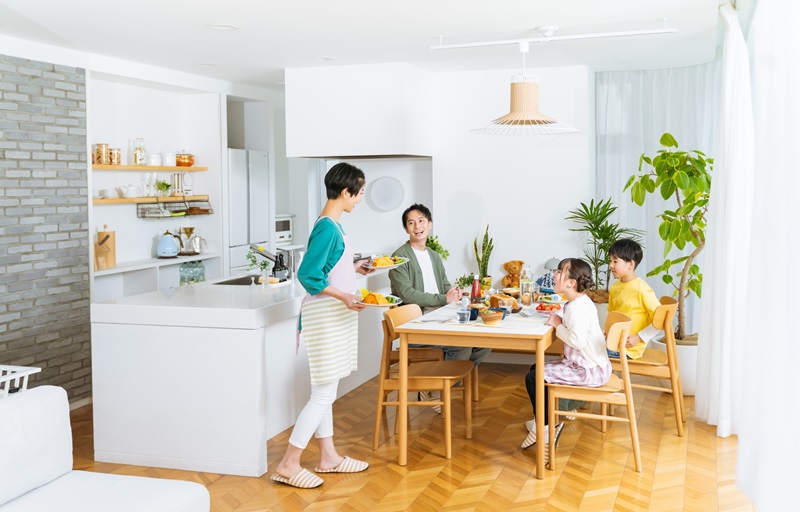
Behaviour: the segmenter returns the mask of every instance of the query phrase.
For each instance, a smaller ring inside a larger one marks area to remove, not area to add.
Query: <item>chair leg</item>
[[[444,382],[443,389],[441,393],[442,402],[442,414],[444,421],[445,451],[445,456],[449,461],[452,457],[451,420],[451,402],[450,397],[451,387],[451,383],[449,380]]]
[[[478,375],[479,370],[476,364],[471,371],[472,393],[472,401],[479,402],[479,373]]]
[[[679,389],[679,381],[676,379],[671,379],[673,404],[675,412],[677,432],[679,437],[683,437],[683,424],[682,397],[681,392]]]
[[[553,389],[550,389],[548,395],[548,416],[547,420],[548,436],[548,448],[549,459],[547,462],[547,468],[550,470],[555,470],[555,432],[556,416],[555,412],[558,404],[558,399]],[[541,437],[543,434],[537,432],[537,442],[542,442]]]
[[[639,443],[637,422],[634,407],[632,402],[629,398],[627,406],[628,418],[630,429],[632,446],[634,451],[635,467],[637,472],[641,473],[642,469],[640,449]]]
[[[604,416],[608,416],[609,414],[608,412],[609,404],[603,403],[601,403],[601,415]],[[601,419],[601,432],[603,433],[607,432],[607,420],[603,419]]]
[[[466,437],[468,439],[472,439],[472,400],[471,393],[473,388],[472,383],[472,377],[473,379],[472,371],[465,376],[465,386],[464,390],[465,398],[464,402],[465,408]]]
[[[680,401],[680,405],[682,420],[684,423],[687,421],[685,405],[684,404],[684,398],[682,390],[682,382],[678,374],[677,379]]]
[[[379,385],[377,404],[376,410],[374,430],[373,437],[373,450],[377,450],[379,443],[379,436],[380,424],[385,408],[384,403],[386,400],[386,394],[384,389],[382,381]]]

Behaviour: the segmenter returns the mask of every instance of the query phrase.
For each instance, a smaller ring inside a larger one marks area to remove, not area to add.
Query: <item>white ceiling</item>
[[[124,59],[240,83],[273,88],[282,81],[284,68],[398,62],[407,62],[433,71],[522,67],[518,48],[511,46],[432,51],[442,35],[444,44],[537,37],[536,26],[560,25],[559,35],[660,28],[666,25],[678,29],[675,34],[532,44],[527,59],[528,67],[557,66],[585,64],[600,70],[622,70],[678,67],[706,62],[713,58],[717,41],[719,0],[225,0],[0,0],[0,34],[85,52]],[[238,25],[238,30],[222,31],[206,28],[213,23]]]

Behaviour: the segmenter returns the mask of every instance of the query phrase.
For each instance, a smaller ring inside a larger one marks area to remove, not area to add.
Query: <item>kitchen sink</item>
[[[217,282],[212,284],[219,285],[247,285],[258,284],[259,275],[245,275]]]

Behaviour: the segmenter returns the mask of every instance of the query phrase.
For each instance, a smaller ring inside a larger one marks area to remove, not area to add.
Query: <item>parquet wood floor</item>
[[[714,428],[693,417],[693,397],[687,397],[687,428],[684,438],[677,437],[670,396],[649,391],[635,390],[643,467],[643,473],[635,473],[628,427],[624,424],[610,424],[607,434],[599,432],[599,422],[573,421],[566,424],[557,452],[557,471],[548,471],[545,480],[534,479],[534,451],[518,448],[526,433],[523,422],[532,416],[523,381],[527,366],[488,363],[481,366],[480,401],[474,408],[473,440],[465,440],[461,407],[453,407],[453,460],[445,460],[440,417],[427,408],[411,408],[408,466],[397,466],[393,408],[384,426],[379,450],[372,452],[371,441],[377,384],[374,379],[338,400],[334,407],[337,446],[340,452],[372,464],[364,473],[345,475],[324,475],[325,485],[314,490],[298,490],[269,481],[270,474],[253,478],[94,462],[91,405],[72,412],[75,469],[195,481],[209,488],[212,512],[296,511],[352,511],[356,512],[411,511],[613,511],[753,511],[753,505],[735,485],[737,438],[717,439]],[[283,453],[290,433],[289,429],[267,442],[270,473]],[[304,466],[312,470],[319,458],[313,440],[304,454]]]

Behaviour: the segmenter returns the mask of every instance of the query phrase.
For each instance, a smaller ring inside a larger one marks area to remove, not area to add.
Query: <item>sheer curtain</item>
[[[743,349],[746,369],[740,400],[743,411],[739,433],[737,472],[737,484],[754,502],[760,511],[787,510],[796,507],[796,478],[793,470],[800,459],[800,438],[794,431],[800,423],[798,368],[800,360],[800,343],[797,326],[800,279],[798,264],[800,245],[796,220],[800,179],[796,154],[800,136],[800,99],[797,90],[800,79],[800,62],[797,55],[800,39],[797,23],[800,18],[800,1],[759,0],[749,35],[755,130],[755,170],[757,177],[753,186],[752,238],[740,244],[740,250],[750,250],[749,294],[744,299],[747,310],[746,343]]]
[[[748,50],[735,12],[728,3],[720,7],[720,16],[725,32],[723,47],[720,120],[717,133],[714,174],[710,196],[704,274],[704,301],[698,330],[702,337],[698,347],[697,387],[695,405],[696,416],[717,427],[717,435],[723,437],[737,433],[742,404],[738,398],[744,372],[743,359],[746,340],[744,330],[748,313],[742,300],[749,292],[748,268],[749,252],[742,247],[742,241],[749,239],[752,213],[752,189],[754,181],[754,138]]]
[[[671,132],[683,150],[699,149],[711,157],[718,120],[720,67],[721,59],[717,58],[710,63],[689,67],[647,71],[603,72],[596,74],[597,198],[611,198],[617,206],[618,221],[620,226],[641,229],[647,232],[644,242],[645,256],[637,272],[642,278],[652,268],[663,261],[663,243],[657,234],[660,220],[655,217],[668,206],[674,210],[674,202],[664,202],[659,194],[649,195],[642,208],[632,203],[629,192],[622,193],[628,178],[638,170],[639,157],[643,152],[651,156],[660,148],[659,140],[662,133]],[[663,284],[660,278],[647,278],[657,295],[672,295],[673,286]],[[689,312],[698,312],[693,299],[687,302]],[[693,332],[693,317],[687,316],[688,332]],[[701,267],[705,253],[701,253],[698,262]],[[676,257],[680,254],[675,249],[671,257]]]

